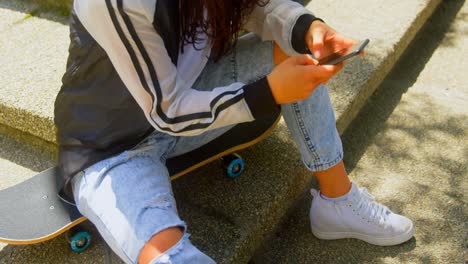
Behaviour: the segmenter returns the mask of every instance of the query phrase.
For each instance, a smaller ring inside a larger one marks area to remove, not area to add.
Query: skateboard
[[[71,249],[77,253],[86,250],[91,242],[91,235],[80,224],[87,220],[74,205],[65,201],[58,195],[62,180],[57,167],[53,167],[38,174],[29,179],[9,188],[0,191],[0,242],[19,245],[40,243],[56,237],[68,231],[67,236]],[[239,177],[245,167],[245,161],[235,152],[255,144],[263,139],[272,131],[279,121],[281,116],[279,111],[270,117],[252,122],[239,124],[235,126],[226,133],[205,145],[190,152],[167,160],[166,165],[173,180],[213,161],[220,160],[227,175],[232,178]]]

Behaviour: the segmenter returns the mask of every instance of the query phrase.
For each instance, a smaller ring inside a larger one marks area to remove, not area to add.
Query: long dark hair
[[[212,46],[215,58],[217,60],[232,48],[236,43],[242,28],[243,23],[247,17],[256,5],[264,5],[268,3],[268,0],[180,0],[180,21],[182,41],[186,44],[192,44],[197,49],[205,48],[196,46],[201,42],[199,33],[206,33]],[[206,18],[204,15],[206,11]]]

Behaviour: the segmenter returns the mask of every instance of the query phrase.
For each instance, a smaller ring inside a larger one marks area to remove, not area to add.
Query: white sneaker
[[[410,239],[414,233],[413,223],[410,219],[392,212],[385,206],[376,202],[374,197],[364,188],[359,189],[353,182],[351,190],[346,196],[332,200],[324,199],[317,190],[312,189],[311,193],[314,197],[310,211],[310,217],[312,232],[317,238],[324,239],[331,239],[354,238],[366,241],[371,244],[383,246],[388,246],[400,244]]]

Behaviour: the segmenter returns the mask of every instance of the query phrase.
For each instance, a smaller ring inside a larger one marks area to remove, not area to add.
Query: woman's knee
[[[183,237],[183,231],[178,227],[171,227],[160,232],[156,234],[146,243],[141,251],[139,256],[138,263],[143,264],[150,263],[150,261],[157,258],[179,242]]]
[[[183,229],[179,227],[171,227],[160,232],[153,236],[145,245],[141,251],[138,261],[139,264],[185,263],[216,263],[212,259],[192,245],[189,239],[189,235],[184,233]]]

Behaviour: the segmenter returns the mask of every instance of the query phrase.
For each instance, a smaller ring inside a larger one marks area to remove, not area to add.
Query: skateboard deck
[[[59,174],[58,167],[53,167],[36,175],[29,179],[16,185],[0,191],[0,242],[11,244],[32,244],[42,242],[56,237],[88,219],[81,215],[75,206],[63,201],[58,194],[62,180]],[[226,133],[198,149],[190,152],[167,160],[167,165],[172,180],[182,176],[204,165],[259,142],[271,132],[280,119],[280,112],[268,118],[248,123],[238,124]]]

